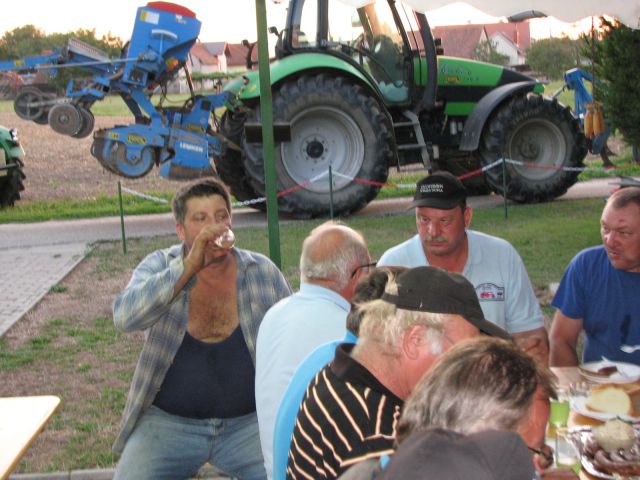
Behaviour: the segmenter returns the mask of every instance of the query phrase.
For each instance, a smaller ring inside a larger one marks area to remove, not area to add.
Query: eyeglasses
[[[538,457],[538,464],[541,469],[546,469],[552,466],[554,459],[554,452],[552,448],[547,445],[543,445],[541,449],[534,448],[529,446],[527,447],[530,451],[534,453],[534,456]]]
[[[363,269],[367,269],[367,273],[370,268],[375,268],[377,264],[377,260],[366,264],[360,265],[353,270],[351,274],[351,278],[353,278],[359,270]]]

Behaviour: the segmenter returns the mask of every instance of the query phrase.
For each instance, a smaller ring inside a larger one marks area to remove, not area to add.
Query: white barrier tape
[[[543,167],[516,160],[500,158],[480,169],[483,172],[499,166],[504,162],[529,168],[542,168],[552,170],[577,171],[609,171],[602,167],[559,167],[545,166]],[[165,199],[155,197],[132,190],[125,187],[120,187],[126,192],[136,196],[160,203],[170,203]],[[261,197],[254,199],[232,203],[232,207],[243,207],[265,202],[267,197]],[[381,186],[390,186],[401,189],[415,189],[417,184],[381,184]],[[329,175],[329,169],[307,180],[305,183],[313,183]],[[354,181],[355,177],[346,175],[339,172],[332,171],[332,175],[346,179],[350,181]]]
[[[122,185],[121,189],[126,192],[138,197],[146,199],[157,202],[158,203],[168,204],[169,202],[165,199],[156,197],[135,191],[123,186]]]
[[[610,171],[602,167],[566,167],[544,166],[540,166],[533,164],[528,163],[521,161],[509,159],[504,159],[505,162],[516,165],[523,166],[527,168],[535,168],[553,170],[561,171],[559,170],[568,171],[580,171],[578,172],[587,171],[603,171],[607,172]]]
[[[508,160],[501,158],[500,158],[488,165],[482,167],[480,171],[484,172],[493,168],[497,166],[502,164],[503,161],[508,161]]]
[[[234,202],[232,203],[232,207],[238,207],[247,206],[264,202],[266,201],[266,197],[259,197],[259,198],[238,202]]]

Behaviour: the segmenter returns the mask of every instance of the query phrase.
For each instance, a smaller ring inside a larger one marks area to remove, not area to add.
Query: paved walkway
[[[3,291],[0,297],[0,337],[31,308],[55,285],[83,259],[88,243],[81,242],[43,246],[38,246],[0,250],[0,283],[3,287]]]

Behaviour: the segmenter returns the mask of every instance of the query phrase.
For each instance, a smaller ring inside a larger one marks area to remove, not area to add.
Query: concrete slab
[[[84,257],[87,246],[85,242],[32,247],[19,247],[0,250],[0,283],[4,286],[2,295],[0,295],[0,337],[28,311],[55,285],[67,275]]]

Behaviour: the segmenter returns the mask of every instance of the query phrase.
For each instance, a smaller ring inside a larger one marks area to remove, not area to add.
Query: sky
[[[131,37],[137,7],[147,4],[147,0],[109,0],[99,2],[95,0],[19,0],[11,3],[0,17],[0,36],[6,32],[27,24],[32,24],[48,33],[74,31],[80,28],[95,29],[98,36],[108,33],[121,37],[125,41]],[[243,39],[255,40],[257,37],[255,15],[255,0],[173,0],[174,2],[191,9],[202,23],[200,38],[202,42],[226,41],[230,43],[238,43]],[[426,13],[431,26],[451,24],[480,23],[491,23],[500,19],[489,16],[469,6],[457,3]],[[575,36],[576,29],[581,31],[589,28],[591,22],[587,21],[580,24],[565,24],[553,19],[536,19],[531,21],[531,37],[536,38],[543,38],[551,36],[560,36],[563,32]],[[286,18],[287,0],[277,4],[270,0],[265,0],[267,11],[267,25],[283,28]]]

